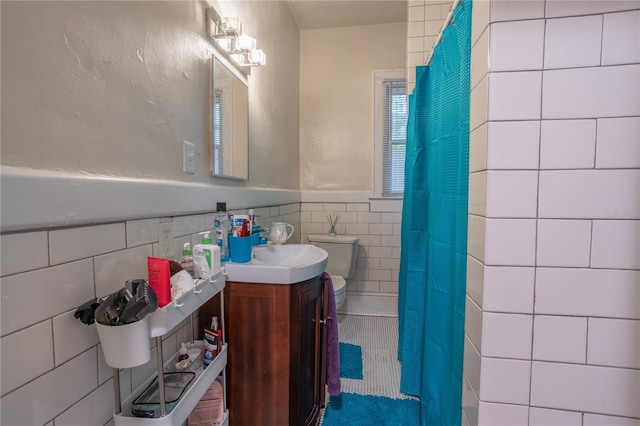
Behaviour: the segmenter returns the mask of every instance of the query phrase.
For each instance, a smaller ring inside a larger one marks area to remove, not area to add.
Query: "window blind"
[[[404,193],[404,170],[406,147],[407,108],[406,89],[406,81],[402,79],[386,79],[382,81],[383,87],[383,120],[382,127],[383,145],[382,160],[383,164],[382,185],[382,196],[397,195]]]
[[[214,92],[214,103],[213,122],[214,120],[213,131],[214,156],[213,160],[214,164],[214,174],[221,175],[224,169],[223,164],[224,155],[223,154],[223,129],[222,122],[223,124],[222,110],[223,112],[222,103],[222,90],[216,89]]]

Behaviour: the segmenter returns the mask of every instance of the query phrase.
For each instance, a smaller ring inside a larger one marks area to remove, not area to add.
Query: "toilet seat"
[[[334,293],[336,293],[342,290],[346,287],[346,280],[341,276],[337,276],[331,275]]]

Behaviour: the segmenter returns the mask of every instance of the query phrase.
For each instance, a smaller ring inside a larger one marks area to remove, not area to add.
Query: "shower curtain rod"
[[[443,32],[452,19],[453,13],[457,6],[461,0],[455,0],[452,5],[449,13],[446,18],[439,34],[433,45],[431,50],[429,54],[424,63],[424,65],[428,65],[433,55],[434,50],[435,46],[439,43],[442,37]]]

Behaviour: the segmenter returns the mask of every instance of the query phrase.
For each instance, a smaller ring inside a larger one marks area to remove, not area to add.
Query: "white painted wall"
[[[305,190],[372,190],[373,114],[372,70],[378,69],[405,68],[406,23],[397,23],[352,27],[347,27],[300,31],[300,189]]]
[[[211,43],[205,36],[205,2],[89,2],[75,3],[53,2],[9,2],[2,6],[2,84],[3,88],[2,165],[137,178],[155,178],[189,182],[226,185],[229,181],[209,177],[209,75]],[[268,54],[269,64],[253,71],[250,77],[251,170],[249,182],[233,185],[298,189],[298,89],[297,85],[299,56],[298,32],[286,3],[222,2],[217,6],[221,14],[234,13],[243,19],[246,31],[257,37],[259,45]],[[196,143],[196,175],[182,174],[182,140]],[[272,108],[275,98],[279,108]]]
[[[466,425],[640,425],[640,351],[640,119],[640,4],[636,1],[539,1],[513,2],[495,1],[474,1],[472,68],[468,269],[463,406]]]

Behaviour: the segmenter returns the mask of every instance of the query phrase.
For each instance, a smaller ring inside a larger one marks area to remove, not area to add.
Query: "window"
[[[407,104],[405,70],[386,71],[374,71],[374,92],[375,156],[374,174],[375,180],[374,188],[376,196],[388,197],[393,196],[402,196],[404,189],[404,169],[406,149]]]

